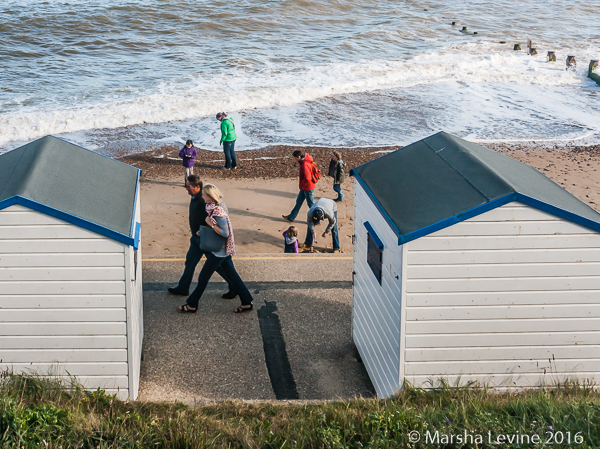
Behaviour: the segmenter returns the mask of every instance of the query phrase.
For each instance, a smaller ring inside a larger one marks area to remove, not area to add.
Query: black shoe
[[[168,287],[168,292],[175,295],[188,296],[189,294],[189,292],[185,292],[177,288],[174,288],[170,287],[169,289]]]
[[[224,299],[233,299],[238,296],[238,293],[235,292],[231,290],[222,295],[223,300]]]

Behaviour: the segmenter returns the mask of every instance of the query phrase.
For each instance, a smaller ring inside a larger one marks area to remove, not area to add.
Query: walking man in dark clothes
[[[316,184],[313,180],[313,159],[309,154],[299,150],[295,150],[292,154],[296,159],[299,166],[299,193],[297,197],[295,206],[289,215],[281,215],[284,219],[290,222],[293,222],[297,216],[305,199],[310,210],[314,204],[314,191]]]
[[[169,292],[176,295],[188,296],[191,283],[194,275],[195,269],[205,252],[200,247],[200,240],[198,234],[201,225],[205,225],[208,214],[205,209],[205,202],[201,194],[203,184],[199,177],[195,175],[191,175],[187,179],[186,189],[191,198],[189,209],[189,224],[191,233],[190,246],[186,255],[185,268],[177,286],[168,288]],[[216,270],[228,283],[229,287],[229,291],[221,296],[226,299],[234,299],[239,294],[231,286],[231,284],[220,267]]]

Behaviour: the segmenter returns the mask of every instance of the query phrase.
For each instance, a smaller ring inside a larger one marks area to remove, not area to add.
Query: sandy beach
[[[238,254],[283,252],[282,232],[290,225],[280,217],[293,209],[298,189],[298,167],[291,154],[296,149],[302,149],[313,155],[323,175],[317,186],[315,197],[335,198],[331,178],[325,176],[332,149],[321,147],[271,147],[259,150],[237,152],[240,168],[236,170],[220,170],[225,160],[221,152],[200,150],[194,171],[205,181],[216,184],[224,194],[225,201],[230,210]],[[183,186],[183,170],[177,154],[180,148],[171,146],[149,152],[123,157],[122,161],[141,168],[143,172],[141,180],[143,237],[143,255],[151,257],[185,255],[189,241],[188,214],[189,196]],[[577,197],[597,210],[600,203],[600,146],[571,146],[550,148],[538,146],[512,145],[501,144],[487,147],[535,167]],[[347,197],[338,206],[339,233],[342,252],[351,252],[353,205],[353,178],[348,177],[342,187]],[[388,153],[396,147],[340,149],[349,169]],[[308,208],[304,205],[295,223],[300,231],[300,239],[304,238],[306,227],[305,219]],[[317,251],[326,252],[331,250],[331,238],[318,239]]]

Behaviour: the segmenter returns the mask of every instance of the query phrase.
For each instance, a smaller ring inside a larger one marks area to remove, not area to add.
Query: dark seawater
[[[313,1],[216,0],[206,1],[149,0],[145,2],[88,0],[64,1],[3,0],[0,4],[0,153],[49,133],[107,154],[119,149],[138,151],[165,144],[180,143],[191,137],[202,148],[218,149],[218,124],[213,117],[217,111],[229,111],[237,122],[239,150],[274,144],[293,144],[347,146],[405,144],[442,130],[476,141],[527,141],[599,143],[600,87],[586,77],[589,59],[600,59],[599,2],[519,1]],[[536,57],[511,50],[514,42],[524,43],[531,38],[539,53]],[[577,70],[565,71],[566,55],[577,55]],[[557,51],[557,63],[546,63],[547,50]],[[460,33],[463,25],[478,35]]]

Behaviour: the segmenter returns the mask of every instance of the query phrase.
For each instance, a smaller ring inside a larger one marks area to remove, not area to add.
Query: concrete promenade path
[[[350,254],[334,255],[245,254],[233,259],[236,268],[254,296],[254,311],[235,315],[232,311],[240,304],[239,299],[227,300],[220,297],[228,289],[220,276],[215,274],[201,300],[197,314],[180,314],[176,308],[185,302],[186,297],[168,294],[167,287],[176,285],[184,265],[183,258],[149,258],[143,260],[144,310],[144,342],[139,401],[178,401],[195,404],[205,404],[223,400],[330,400],[375,396],[363,364],[358,360],[351,336],[352,266]],[[195,271],[197,278],[202,262]]]

